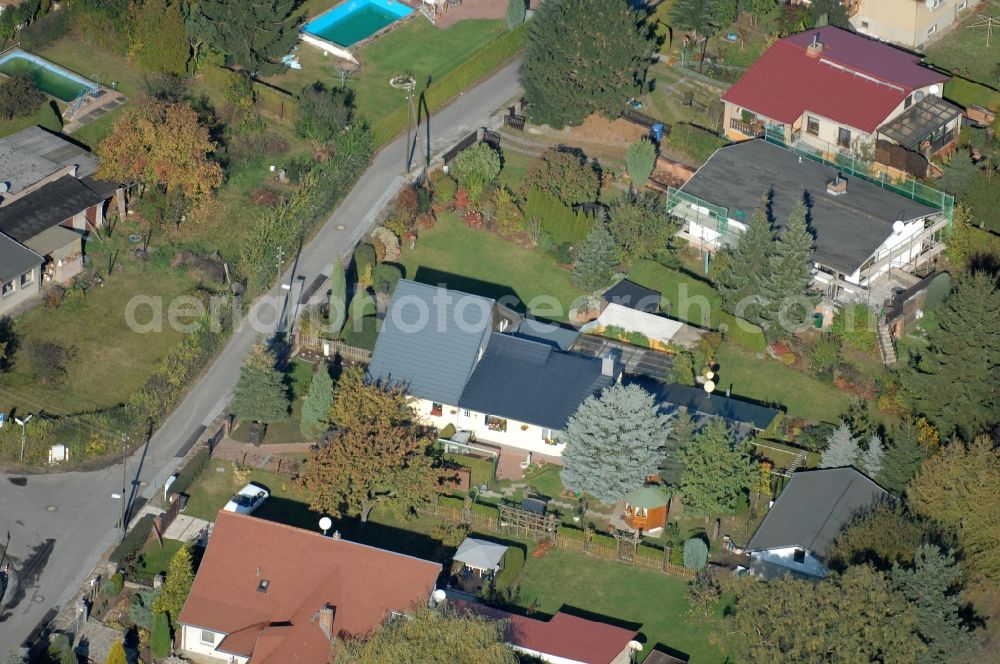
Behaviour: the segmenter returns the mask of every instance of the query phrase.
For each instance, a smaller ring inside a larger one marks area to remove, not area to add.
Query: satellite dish
[[[893,233],[898,234],[902,232],[904,228],[905,224],[902,220],[895,220],[892,225]]]
[[[5,181],[0,181],[0,193],[5,193],[9,192],[10,188],[10,183]]]
[[[929,86],[928,90],[931,95],[939,96],[941,91],[941,87],[937,84],[932,84],[934,85]]]
[[[628,643],[629,650],[630,649],[637,652],[641,652],[643,649],[643,645],[639,641],[633,640]]]
[[[319,521],[319,528],[324,531],[324,536],[328,530],[332,527],[332,519],[324,515]]]
[[[925,97],[925,93],[922,91],[918,91],[914,93],[914,98],[915,102],[919,102],[923,100]]]
[[[435,606],[439,605],[445,601],[447,596],[445,591],[441,589],[435,589],[432,594],[431,597]]]
[[[712,370],[708,370],[707,372],[706,370],[705,376],[707,380],[711,381],[715,376],[714,372]]]
[[[715,382],[711,380],[707,380],[703,385],[703,389],[710,395],[714,391],[716,387]]]

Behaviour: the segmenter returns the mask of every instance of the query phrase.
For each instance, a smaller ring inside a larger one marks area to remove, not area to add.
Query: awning
[[[928,96],[914,104],[900,115],[880,128],[879,133],[908,149],[915,149],[922,140],[929,137],[933,133],[964,113],[961,108],[939,97],[933,96]]]
[[[454,556],[454,560],[474,569],[492,571],[498,566],[507,550],[507,546],[488,541],[471,538],[467,537],[463,540]]]

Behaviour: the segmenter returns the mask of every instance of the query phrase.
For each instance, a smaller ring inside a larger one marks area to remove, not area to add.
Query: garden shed
[[[623,517],[624,522],[631,528],[635,530],[641,530],[647,533],[660,530],[666,525],[668,497],[656,487],[646,486],[634,490],[625,496],[625,505]]]

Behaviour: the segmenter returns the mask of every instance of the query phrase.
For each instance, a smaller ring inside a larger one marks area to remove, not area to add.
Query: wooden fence
[[[696,571],[670,563],[668,551],[645,545],[639,545],[636,549],[631,563],[621,560],[618,543],[597,541],[597,536],[588,542],[585,538],[558,536],[551,538],[556,547],[580,553],[599,559],[617,561],[637,567],[670,575],[690,579],[696,576]],[[451,523],[466,523],[475,531],[501,533],[498,518],[474,512],[467,512],[459,508],[436,506],[419,512],[424,515],[435,517]]]

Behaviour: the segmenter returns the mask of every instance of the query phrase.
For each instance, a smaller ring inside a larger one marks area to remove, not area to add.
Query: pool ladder
[[[97,86],[93,86],[80,92],[64,113],[63,115],[65,119],[70,120],[73,118],[85,101],[87,97],[97,90]]]

